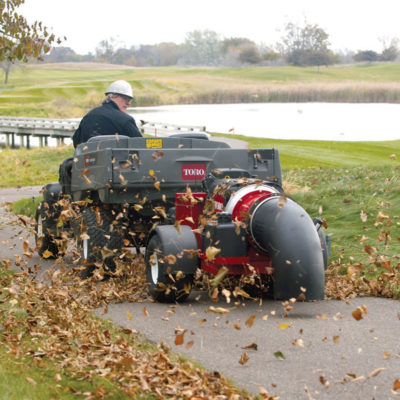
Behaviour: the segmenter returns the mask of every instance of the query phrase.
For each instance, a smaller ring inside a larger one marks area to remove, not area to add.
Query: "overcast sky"
[[[30,22],[41,20],[59,36],[67,36],[67,40],[61,45],[70,47],[79,54],[93,52],[100,41],[114,37],[125,47],[141,44],[153,44],[169,41],[182,44],[188,31],[209,29],[215,31],[223,37],[246,37],[259,44],[274,45],[283,35],[283,27],[288,21],[302,25],[305,18],[310,23],[318,25],[328,32],[332,50],[374,50],[379,52],[383,49],[379,38],[390,39],[396,37],[400,38],[400,0],[207,0],[25,0],[25,5],[20,9]]]

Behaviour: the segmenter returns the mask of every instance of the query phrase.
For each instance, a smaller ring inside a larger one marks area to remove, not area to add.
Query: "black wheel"
[[[112,226],[112,214],[107,210],[101,209],[93,210],[87,207],[83,212],[83,219],[84,231],[81,235],[82,256],[89,270],[93,271],[92,264],[103,264],[105,270],[115,271],[115,266],[114,257],[120,253],[122,246],[122,239],[119,233],[114,230]]]
[[[54,236],[51,232],[56,226],[56,222],[54,222],[54,216],[52,212],[46,208],[43,201],[39,205],[35,215],[36,222],[35,233],[35,244],[38,249],[38,253],[40,257],[53,259],[58,257],[59,250],[55,240]]]
[[[190,274],[185,275],[180,272],[170,272],[171,266],[168,262],[168,256],[174,256],[176,252],[176,247],[172,248],[164,247],[158,235],[154,234],[150,240],[146,249],[145,259],[146,267],[146,279],[149,284],[149,290],[151,295],[155,301],[172,303],[173,302],[183,302],[189,295],[192,287],[194,276]]]

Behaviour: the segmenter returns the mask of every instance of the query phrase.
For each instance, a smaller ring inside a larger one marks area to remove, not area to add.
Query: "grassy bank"
[[[80,117],[90,108],[99,103],[105,89],[112,80],[119,79],[127,79],[133,87],[136,98],[136,105],[189,104],[235,103],[244,102],[385,102],[400,103],[400,64],[387,64],[340,66],[322,68],[278,67],[235,68],[209,67],[196,68],[192,67],[123,68],[100,69],[81,64],[69,63],[66,68],[64,64],[30,65],[11,74],[9,85],[0,85],[0,115],[48,117]]]

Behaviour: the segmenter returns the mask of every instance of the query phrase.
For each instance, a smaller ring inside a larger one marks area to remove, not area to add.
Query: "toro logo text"
[[[201,180],[205,178],[206,174],[206,165],[204,164],[182,164],[181,169],[181,176],[182,180]]]

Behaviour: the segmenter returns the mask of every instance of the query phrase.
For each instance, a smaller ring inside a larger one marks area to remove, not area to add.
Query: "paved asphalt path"
[[[346,302],[330,300],[306,303],[296,303],[287,318],[283,318],[284,310],[281,302],[264,299],[262,303],[250,301],[213,303],[203,292],[193,292],[188,301],[180,305],[169,305],[150,302],[111,304],[105,318],[109,318],[119,325],[133,329],[155,343],[162,341],[169,343],[173,351],[198,361],[208,369],[217,371],[232,379],[235,384],[257,394],[259,384],[271,394],[278,395],[282,399],[319,399],[368,400],[398,399],[400,393],[391,391],[395,382],[400,379],[400,302],[381,298],[356,298]],[[0,210],[0,260],[5,258],[17,263],[27,236],[26,229],[17,223],[16,217],[6,213],[3,206]],[[0,203],[37,195],[39,187],[15,189],[0,189]],[[352,313],[356,308],[364,305],[368,313],[359,322],[353,318]],[[52,261],[42,260],[35,256],[27,262],[31,264],[40,264],[43,269],[53,265]],[[177,329],[187,330],[184,335],[184,344],[175,345],[175,333]],[[225,315],[210,311],[210,307],[221,307],[229,311]],[[249,360],[243,364],[238,363],[245,351]],[[258,349],[242,349],[251,344]],[[254,322],[246,324],[253,315]],[[33,236],[28,239],[33,246]]]

